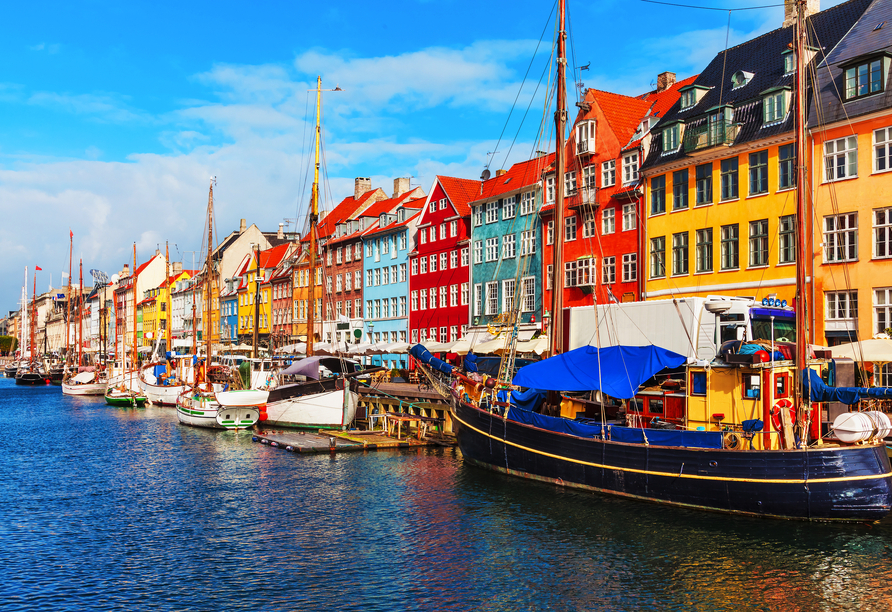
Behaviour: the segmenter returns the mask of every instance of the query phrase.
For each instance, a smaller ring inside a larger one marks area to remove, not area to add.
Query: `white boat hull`
[[[257,406],[221,406],[213,396],[188,392],[180,395],[176,403],[177,415],[179,422],[190,426],[214,429],[245,429],[251,427],[258,422],[260,410]]]
[[[154,405],[169,406],[176,406],[178,397],[187,389],[187,385],[172,385],[168,386],[158,385],[154,385],[141,380],[140,387],[149,402]]]
[[[81,396],[104,396],[106,389],[106,382],[101,382],[97,383],[86,383],[76,384],[62,383],[62,391],[64,395]]]
[[[266,407],[267,418],[262,425],[291,427],[326,428],[341,428],[351,423],[355,417],[358,401],[358,394],[352,391],[340,389],[316,394],[310,394],[268,403]]]

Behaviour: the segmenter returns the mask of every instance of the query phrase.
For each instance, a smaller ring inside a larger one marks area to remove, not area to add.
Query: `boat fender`
[[[255,443],[259,441],[259,438],[256,436],[252,436],[252,442],[256,442]]]
[[[273,442],[270,442],[270,446],[273,447],[277,448],[279,447],[279,443],[275,441],[271,441]]]
[[[733,450],[740,449],[742,441],[741,436],[735,432],[726,432],[723,437],[723,446],[725,449],[729,449]]]

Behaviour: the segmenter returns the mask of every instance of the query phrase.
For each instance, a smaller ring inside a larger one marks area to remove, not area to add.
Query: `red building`
[[[469,202],[480,197],[480,181],[449,177],[437,176],[429,193],[416,233],[414,249],[409,254],[409,287],[410,303],[409,326],[411,343],[433,340],[444,342],[458,340],[469,322],[470,278],[470,209]]]
[[[641,263],[643,258],[640,240],[644,233],[643,191],[638,172],[650,143],[650,130],[680,96],[678,89],[692,82],[696,76],[676,83],[674,73],[660,73],[656,90],[636,98],[592,89],[587,90],[566,145],[565,200],[564,218],[558,227],[564,234],[563,263],[564,307],[588,305],[613,301],[635,301],[640,299],[642,283]],[[541,210],[544,231],[543,252],[544,303],[547,311],[552,300],[555,179],[553,165],[545,180],[545,203]]]
[[[293,295],[293,287],[292,283],[294,264],[299,256],[300,251],[294,251],[281,262],[272,273],[270,280],[272,291],[272,300],[271,333],[270,344],[273,349],[289,344],[292,339]]]

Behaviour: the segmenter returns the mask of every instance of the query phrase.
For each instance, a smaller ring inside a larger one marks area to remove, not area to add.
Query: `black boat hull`
[[[25,373],[16,377],[16,384],[21,385],[29,385],[33,386],[38,385],[44,385],[48,383],[48,380],[47,376],[35,373]]]
[[[877,521],[887,516],[892,508],[892,467],[883,444],[784,451],[744,451],[672,447],[625,443],[577,437],[522,424],[476,408],[452,398],[453,427],[464,458],[474,464],[508,474],[568,486],[651,501],[707,510],[790,519],[829,521]]]

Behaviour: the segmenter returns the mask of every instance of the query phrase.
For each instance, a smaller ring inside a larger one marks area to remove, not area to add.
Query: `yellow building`
[[[293,290],[294,314],[294,320],[292,332],[293,337],[299,342],[306,342],[307,336],[310,273],[309,266],[309,258],[307,249],[308,241],[304,241],[303,245],[304,249],[294,266]],[[321,260],[317,257],[315,296],[316,308],[314,313],[315,321],[315,330],[314,338],[316,342],[320,341],[322,325],[322,271]]]
[[[796,174],[793,99],[797,68],[792,47],[794,27],[787,25],[717,55],[692,84],[680,89],[681,97],[655,128],[650,151],[641,172],[646,188],[645,216],[647,229],[638,246],[645,263],[644,286],[646,299],[717,294],[754,297],[757,301],[773,295],[793,306],[796,280],[795,252]],[[809,37],[821,41],[808,48],[807,67],[812,72],[824,59],[824,50],[833,49],[859,16],[835,7],[810,16]]]
[[[269,280],[273,272],[281,262],[294,248],[293,243],[288,242],[263,251],[252,251],[244,257],[236,272],[240,280],[237,291],[238,297],[238,334],[241,341],[247,344],[252,344],[256,317],[258,322],[258,339],[261,344],[268,345],[271,328],[272,312],[272,289]]]

